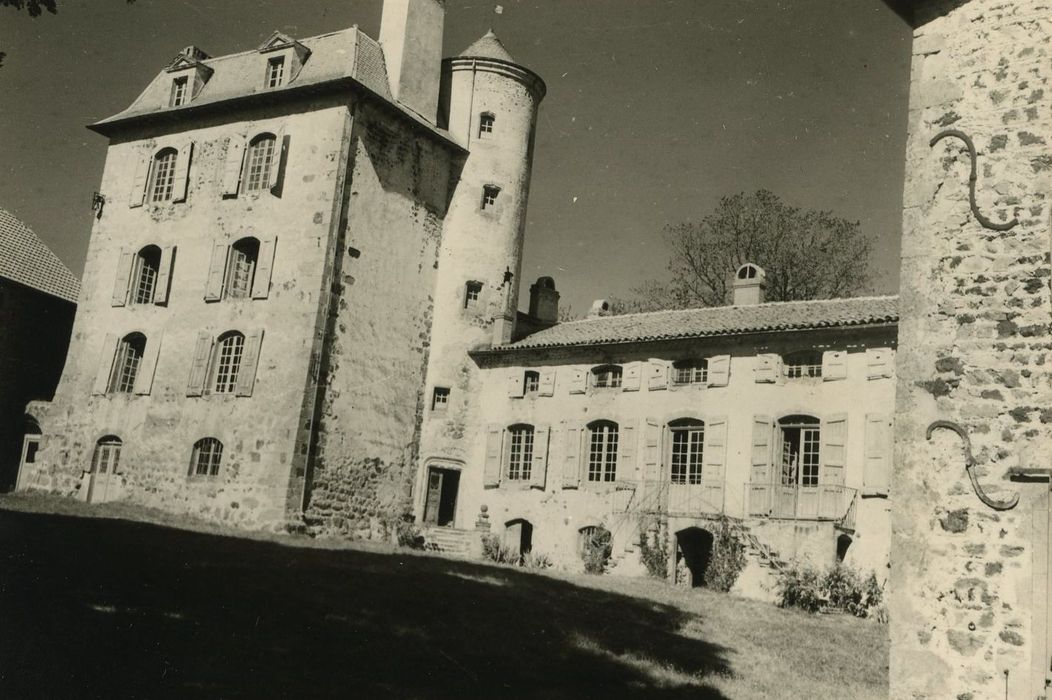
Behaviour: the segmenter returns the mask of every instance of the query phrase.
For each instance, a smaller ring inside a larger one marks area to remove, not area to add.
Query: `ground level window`
[[[107,436],[99,440],[96,444],[91,466],[91,472],[98,474],[115,473],[119,465],[120,455],[122,445],[122,441],[118,438],[114,436]]]
[[[191,474],[198,476],[214,476],[218,475],[224,445],[216,438],[205,438],[197,441],[194,445],[191,463]]]
[[[670,476],[673,484],[700,484],[702,480],[704,436],[704,423],[696,420],[682,420],[670,424],[670,430],[672,434],[672,447]]]
[[[781,444],[781,485],[786,486],[817,486],[819,482],[820,423],[818,419],[810,416],[797,415],[787,417],[778,422]]]
[[[527,481],[531,479],[534,442],[534,430],[532,426],[520,425],[509,428],[509,458],[507,472],[507,479],[513,481]]]
[[[590,434],[588,464],[588,482],[612,482],[616,480],[618,441],[618,424],[601,420],[589,426]]]

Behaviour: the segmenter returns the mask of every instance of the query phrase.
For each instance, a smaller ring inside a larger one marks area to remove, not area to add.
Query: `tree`
[[[746,262],[757,264],[766,271],[766,299],[772,301],[816,299],[848,296],[861,290],[868,281],[868,259],[872,246],[858,222],[850,222],[827,211],[803,210],[786,204],[770,191],[760,190],[752,194],[741,193],[721,198],[714,211],[699,222],[688,222],[666,227],[665,238],[670,250],[671,283],[649,282],[633,291],[637,298],[621,303],[636,311],[726,304],[734,270]]]

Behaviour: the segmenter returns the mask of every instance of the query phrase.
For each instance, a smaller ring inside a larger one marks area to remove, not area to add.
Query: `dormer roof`
[[[206,78],[211,76],[213,69],[201,60],[196,59],[189,56],[184,53],[180,53],[176,55],[165,69],[165,72],[170,73],[188,69],[194,69],[201,72]]]

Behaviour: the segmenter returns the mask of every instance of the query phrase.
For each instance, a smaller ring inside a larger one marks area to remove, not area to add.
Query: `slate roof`
[[[491,28],[485,35],[476,41],[458,55],[458,58],[483,58],[492,59],[515,63],[514,59]]]
[[[502,352],[539,348],[614,344],[684,338],[694,338],[793,330],[807,330],[875,324],[890,324],[898,322],[898,296],[876,296],[853,298],[788,302],[776,302],[754,305],[715,307],[643,313],[588,319],[563,323],[511,344],[494,347],[486,352]]]
[[[79,299],[80,281],[34,232],[5,209],[0,208],[0,276],[29,287],[74,303]]]

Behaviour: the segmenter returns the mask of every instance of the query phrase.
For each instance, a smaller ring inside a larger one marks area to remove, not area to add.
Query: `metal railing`
[[[667,481],[649,480],[619,482],[615,497],[620,502],[615,502],[615,510],[622,512],[659,514],[677,516],[709,516],[723,514],[725,510],[724,496],[725,488],[723,483],[678,484]]]
[[[762,483],[749,483],[745,485],[746,491],[745,499],[748,517],[764,517],[790,519],[846,522],[850,517],[852,528],[854,524],[854,506],[857,493],[856,489],[840,485],[801,486],[797,485],[785,486],[780,484]]]

